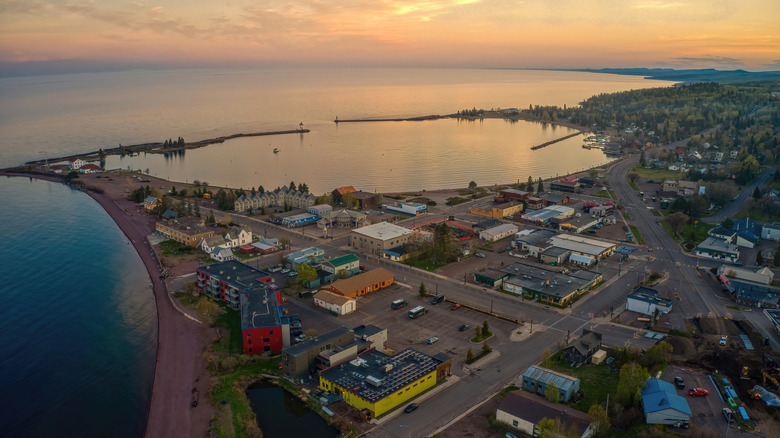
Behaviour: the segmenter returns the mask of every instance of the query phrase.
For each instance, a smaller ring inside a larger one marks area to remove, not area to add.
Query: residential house
[[[225,241],[227,245],[231,248],[235,248],[252,243],[253,237],[252,232],[250,227],[246,225],[242,225],[240,226],[234,226],[229,228],[224,234]]]
[[[296,270],[300,264],[305,263],[312,267],[318,266],[324,259],[324,250],[316,247],[310,247],[301,250],[292,252],[284,256],[284,265],[292,270]]]
[[[99,166],[91,163],[86,163],[88,164],[85,164],[79,169],[81,173],[88,174],[93,174],[100,173],[104,170]]]
[[[255,252],[265,255],[281,250],[281,245],[277,238],[262,238],[257,242],[250,244],[255,248]]]
[[[537,437],[542,433],[538,425],[543,419],[558,420],[566,427],[573,427],[577,432],[577,438],[588,438],[594,436],[598,425],[590,422],[587,414],[559,403],[553,403],[540,396],[521,390],[516,390],[506,394],[496,410],[496,420],[529,437]]]
[[[71,170],[78,170],[86,164],[82,159],[78,158],[72,158],[68,159],[68,168]]]
[[[306,209],[314,205],[316,199],[314,195],[283,186],[273,191],[267,191],[263,193],[259,193],[240,196],[234,203],[234,209],[237,211],[256,210],[274,205],[281,206],[286,206],[290,208],[295,208]]]
[[[646,423],[651,424],[678,425],[689,424],[692,414],[685,397],[678,395],[672,383],[663,381],[659,379],[653,378],[648,380],[646,386],[642,389],[642,393],[641,397]]]
[[[577,339],[568,344],[561,352],[561,356],[563,360],[572,364],[577,364],[588,363],[593,355],[601,348],[602,335],[598,333],[584,329],[582,335]]]
[[[150,196],[149,196],[145,198],[143,202],[145,211],[149,212],[153,212],[157,207],[161,205],[162,201],[158,198]]]
[[[358,202],[359,209],[366,210],[377,207],[378,203],[376,194],[362,191],[357,191],[352,194]]]
[[[333,204],[341,204],[343,195],[347,193],[355,193],[356,189],[352,186],[344,186],[333,190],[332,192]]]
[[[532,393],[544,396],[548,386],[553,385],[558,389],[560,402],[566,403],[571,399],[573,395],[579,391],[580,387],[580,379],[571,376],[544,368],[535,366],[531,366],[522,374],[522,388]]]

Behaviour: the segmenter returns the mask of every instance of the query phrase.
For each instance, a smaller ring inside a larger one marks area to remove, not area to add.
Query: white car
[[[438,338],[436,337],[431,337],[427,339],[427,343],[430,344],[432,344],[438,341]]]

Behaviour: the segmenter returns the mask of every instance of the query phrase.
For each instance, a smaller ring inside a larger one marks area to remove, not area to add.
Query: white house
[[[243,245],[247,244],[251,244],[253,239],[251,230],[247,225],[243,225],[240,227],[232,227],[224,236],[226,242],[230,248],[236,248]]]
[[[218,247],[220,246],[214,248],[208,253],[211,258],[217,261],[222,262],[232,260],[234,259],[234,254],[230,248],[222,247]]]
[[[325,290],[321,290],[313,297],[315,305],[322,308],[335,313],[338,315],[342,315],[350,313],[356,310],[356,299],[347,297],[334,293]]]
[[[69,169],[73,170],[77,170],[79,169],[86,164],[84,161],[79,158],[70,158],[68,161],[68,165]]]

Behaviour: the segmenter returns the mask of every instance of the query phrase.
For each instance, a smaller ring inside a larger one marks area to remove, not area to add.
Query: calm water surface
[[[7,437],[137,437],[142,436],[151,395],[156,349],[156,316],[150,281],[143,265],[123,234],[100,206],[85,194],[58,184],[23,178],[1,178],[0,197],[4,200],[0,213],[0,258],[3,262],[3,280],[0,284],[0,377],[0,435]]]
[[[472,180],[485,184],[565,173],[606,161],[599,151],[575,151],[582,142],[572,138],[570,148],[556,146],[556,151],[531,153],[528,147],[566,133],[543,128],[541,124],[518,123],[510,125],[498,120],[469,123],[446,120],[412,123],[332,124],[333,119],[405,117],[432,114],[449,114],[466,108],[525,108],[529,105],[573,105],[597,93],[671,85],[670,81],[648,81],[639,77],[570,72],[462,69],[264,69],[234,70],[177,70],[65,75],[0,79],[0,93],[4,98],[0,110],[0,166],[18,165],[25,161],[132,144],[159,141],[180,136],[190,141],[244,132],[293,129],[300,123],[313,131],[302,138],[296,135],[235,140],[197,153],[189,151],[183,160],[148,159],[109,160],[108,167],[148,168],[152,174],[183,180],[199,179],[222,185],[276,187],[293,181],[306,182],[314,192],[323,192],[339,185],[352,184],[366,190],[397,190],[462,186]],[[560,167],[549,159],[566,157]],[[271,152],[275,146],[282,150],[275,157]]]
[[[253,411],[256,415],[259,426],[265,438],[283,438],[296,437],[319,438],[334,438],[339,436],[338,430],[328,424],[321,416],[310,410],[306,404],[293,395],[278,386],[265,382],[258,382],[250,387],[246,393]]]

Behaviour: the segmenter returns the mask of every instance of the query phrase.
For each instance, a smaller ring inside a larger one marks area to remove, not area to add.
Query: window
[[[519,425],[517,420],[513,420],[512,424],[514,427],[518,427],[518,425]]]
[[[273,328],[272,330],[271,328],[269,334],[271,335],[275,334],[273,332]]]
[[[263,342],[265,343],[269,343],[270,342],[270,338],[263,338]]]
[[[252,340],[250,339],[248,339],[248,345],[251,345],[252,344]]]

